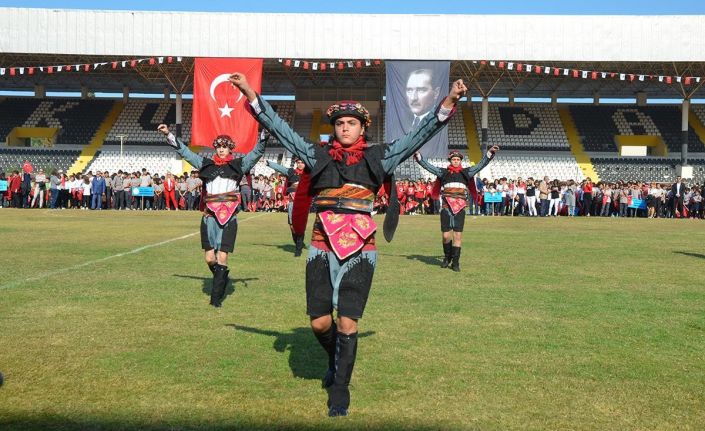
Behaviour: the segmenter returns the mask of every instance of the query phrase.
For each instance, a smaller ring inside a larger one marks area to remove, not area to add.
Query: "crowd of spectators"
[[[121,170],[113,173],[96,171],[90,171],[82,175],[67,174],[61,170],[53,170],[47,175],[42,168],[35,172],[18,170],[6,174],[0,172],[0,181],[6,180],[8,184],[7,190],[0,193],[0,207],[99,210],[111,209],[118,210],[199,210],[203,184],[196,171],[186,172],[182,175],[174,175],[168,171],[165,175],[148,173],[146,169],[135,172],[125,172]],[[286,212],[288,203],[285,177],[279,175],[263,176],[246,176],[241,182],[242,206],[244,211]],[[142,196],[138,188],[147,187],[152,189],[154,196]]]
[[[476,178],[477,199],[469,193],[467,211],[468,215],[497,216],[531,216],[535,217],[562,216],[641,217],[658,218],[703,218],[702,185],[685,183],[684,179],[677,177],[674,183],[626,181],[592,183],[590,177],[579,183],[572,180],[564,181],[546,177],[542,179],[502,178],[494,180]],[[203,184],[196,171],[175,175],[168,172],[164,175],[152,174],[145,169],[135,172],[88,172],[83,175],[68,174],[58,169],[47,173],[42,168],[34,172],[30,164],[26,162],[22,169],[7,174],[0,172],[0,181],[7,181],[7,190],[0,193],[0,207],[100,210],[199,210]],[[273,174],[269,176],[248,175],[241,181],[242,210],[250,212],[286,212],[289,198],[286,191],[286,178],[282,175]],[[396,181],[396,193],[402,215],[438,214],[441,208],[440,189],[431,179],[407,180]],[[388,197],[381,189],[375,201],[375,211],[385,213],[389,204]],[[152,188],[154,196],[141,196],[136,192],[142,187]],[[485,193],[493,193],[499,202],[485,202]]]
[[[686,184],[684,179],[677,177],[674,183],[626,181],[592,183],[589,177],[579,183],[572,180],[563,181],[544,177],[543,179],[523,178],[512,179],[502,178],[494,180],[476,178],[477,199],[469,193],[467,211],[468,215],[495,216],[530,216],[534,217],[563,216],[640,217],[657,218],[703,218],[702,184]],[[438,187],[430,179],[413,181],[408,179],[396,182],[396,191],[402,214],[437,214],[441,206]],[[379,213],[385,212],[388,206],[388,198],[380,192],[374,205]],[[499,196],[499,202],[485,202],[485,192]]]

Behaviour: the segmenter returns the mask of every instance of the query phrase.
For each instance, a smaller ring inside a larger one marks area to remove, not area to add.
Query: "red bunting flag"
[[[112,69],[116,69],[117,68],[117,64],[119,64],[115,61],[111,63],[112,67]]]
[[[237,58],[196,58],[194,68],[194,93],[192,123],[192,134],[191,145],[210,147],[216,136],[223,134],[229,135],[236,142],[235,152],[246,153],[253,148],[257,140],[257,123],[247,110],[248,99],[229,82],[229,76],[235,72],[244,73],[251,87],[258,93],[261,89],[263,59]]]
[[[573,79],[574,78],[578,78],[579,74],[578,70],[573,69],[572,72]]]
[[[516,69],[517,71],[521,72],[523,69],[523,65],[522,63],[518,63]]]
[[[54,70],[53,66],[49,66],[47,70],[49,74],[52,74]]]
[[[691,83],[691,79],[693,78],[689,77],[685,77],[685,81],[684,84],[686,85],[690,85]]]
[[[500,61],[498,65],[498,66],[500,69],[504,69],[505,65],[505,62],[504,61]]]
[[[90,69],[90,65],[89,64],[85,64],[84,67],[84,72],[89,72]]]
[[[327,65],[325,64],[327,63],[321,63],[320,66],[320,70],[322,70],[322,71],[326,70]]]
[[[130,66],[134,68],[135,66],[136,68],[137,61],[135,60],[131,60],[130,62]]]
[[[286,59],[284,63],[285,67],[291,67],[292,62],[291,59]]]
[[[344,68],[344,64],[343,62],[339,62],[338,65],[338,70],[343,70]]]
[[[667,76],[665,79],[667,84],[671,84],[672,82],[672,78],[671,76]]]
[[[534,72],[538,74],[541,73],[541,66],[537,65],[535,66],[534,67]]]
[[[554,68],[553,71],[554,76],[559,76],[559,70],[558,68]]]
[[[155,62],[155,58],[150,58],[149,60],[149,64],[152,65],[153,65],[157,62]]]
[[[355,62],[355,66],[358,70],[359,69],[362,67],[362,61],[359,60]]]
[[[303,69],[308,70],[309,68],[309,62],[305,61],[303,63]]]
[[[173,62],[173,58],[172,56],[168,56],[167,59],[167,63],[171,63]]]
[[[34,73],[34,67],[29,67],[28,69],[28,73],[29,75],[33,75]]]
[[[597,78],[597,73],[598,72],[595,71],[591,72],[591,78],[594,80],[598,79]]]

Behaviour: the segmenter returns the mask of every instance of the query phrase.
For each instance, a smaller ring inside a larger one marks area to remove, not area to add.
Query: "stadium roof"
[[[0,8],[0,68],[103,63],[155,56],[181,56],[183,61],[153,65],[144,62],[128,68],[99,67],[87,73],[0,75],[0,89],[32,90],[35,85],[43,85],[47,91],[76,91],[85,86],[91,91],[120,92],[125,85],[133,92],[160,93],[165,87],[175,92],[191,92],[193,57],[265,57],[263,94],[293,94],[339,88],[369,89],[372,94],[382,94],[385,83],[384,62],[349,68],[346,60],[369,59],[451,60],[451,79],[462,78],[469,82],[473,95],[506,96],[512,90],[514,97],[592,97],[596,92],[602,97],[633,97],[642,90],[650,98],[705,98],[705,38],[698,37],[705,26],[705,16],[606,16],[354,15],[354,19],[342,14],[277,14],[108,11]],[[280,58],[325,63],[345,61],[345,67],[324,70],[283,65]],[[524,64],[524,71],[507,68],[508,62]],[[526,71],[526,64],[541,66],[537,73]],[[685,77],[704,77],[697,82],[685,83]],[[658,76],[673,76],[670,84]],[[573,78],[573,70],[579,71],[579,78]],[[592,79],[592,71],[598,72],[597,79]]]

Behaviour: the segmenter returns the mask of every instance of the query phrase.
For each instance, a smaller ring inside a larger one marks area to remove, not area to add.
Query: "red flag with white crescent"
[[[234,72],[244,73],[250,86],[259,93],[261,89],[263,59],[239,58],[197,58],[195,62],[194,75],[194,91],[191,145],[210,147],[217,135],[229,135],[236,144],[235,152],[247,153],[255,146],[258,137],[256,120],[246,111],[247,98],[238,89],[233,87],[227,78]]]

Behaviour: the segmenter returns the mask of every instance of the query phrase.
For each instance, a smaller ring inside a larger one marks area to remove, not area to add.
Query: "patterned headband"
[[[363,105],[358,102],[352,101],[343,101],[332,105],[327,109],[326,113],[330,120],[331,124],[338,118],[342,116],[352,116],[360,119],[364,127],[368,127],[372,122],[369,112]]]

